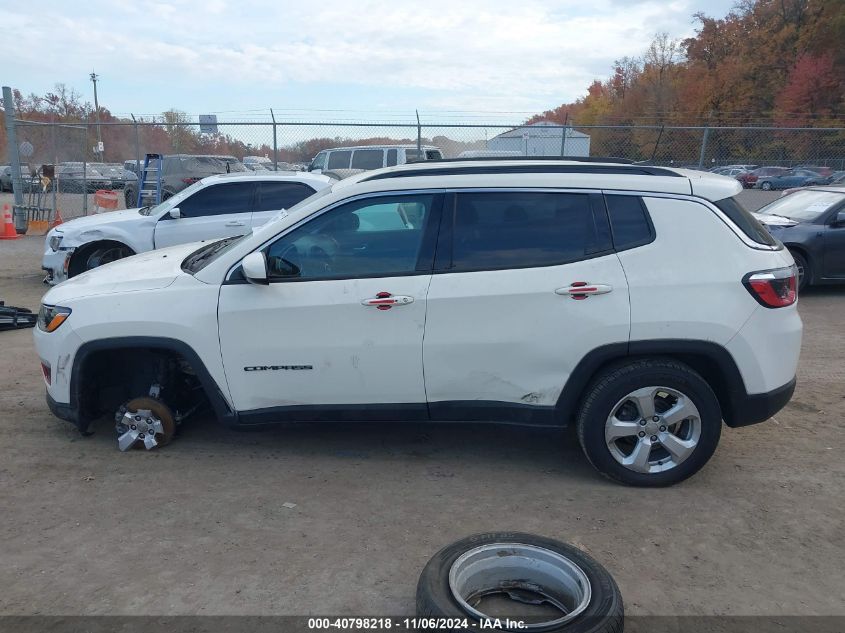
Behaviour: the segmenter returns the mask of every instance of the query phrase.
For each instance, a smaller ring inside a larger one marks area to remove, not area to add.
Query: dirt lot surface
[[[845,338],[843,334],[844,288],[809,291],[800,301],[805,337],[797,391],[789,406],[767,423],[737,430],[725,429],[717,454],[699,475],[669,490],[628,489],[600,478],[590,467],[570,433],[498,427],[403,424],[288,426],[265,432],[237,433],[204,419],[186,423],[175,443],[159,452],[120,453],[108,423],[87,439],[49,413],[30,331],[0,332],[0,404],[3,408],[0,442],[0,614],[413,614],[417,576],[430,556],[447,543],[478,531],[519,529],[569,541],[587,550],[611,571],[621,588],[629,614],[844,614],[845,464],[840,451],[845,443]],[[39,267],[42,237],[0,243],[0,299],[36,309],[43,292]]]

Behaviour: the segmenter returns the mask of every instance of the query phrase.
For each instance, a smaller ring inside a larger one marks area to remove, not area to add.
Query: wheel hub
[[[118,445],[121,451],[126,451],[141,443],[148,451],[159,445],[159,440],[155,437],[164,435],[165,431],[161,420],[150,409],[141,409],[134,412],[126,411],[116,425],[118,434]]]

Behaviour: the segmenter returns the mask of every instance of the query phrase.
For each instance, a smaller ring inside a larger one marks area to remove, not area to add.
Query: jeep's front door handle
[[[227,227],[240,227],[245,226],[245,222],[236,220],[234,221],[230,221],[225,223],[226,228]]]
[[[605,294],[612,291],[612,286],[605,284],[593,284],[586,282],[577,281],[571,283],[568,287],[556,288],[555,293],[559,295],[568,295],[574,299],[579,300],[585,299],[592,295]]]
[[[370,306],[375,307],[380,310],[388,310],[392,307],[406,305],[413,303],[414,298],[410,296],[394,295],[388,292],[378,292],[375,297],[364,299],[361,302],[363,306]]]

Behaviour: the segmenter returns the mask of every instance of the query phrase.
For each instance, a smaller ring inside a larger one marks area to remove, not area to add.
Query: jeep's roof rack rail
[[[579,156],[500,156],[483,156],[430,159],[417,159],[409,161],[405,164],[433,163],[474,162],[501,161],[573,161],[587,163],[604,163],[635,164],[632,160],[617,157]]]
[[[420,163],[408,164],[408,168],[378,173],[363,178],[358,182],[367,182],[376,180],[409,177],[464,175],[480,175],[534,173],[550,174],[555,173],[562,174],[566,173],[663,176],[674,177],[683,177],[676,172],[665,168],[642,165],[626,164],[556,164],[550,163],[545,165],[511,164],[446,165],[434,166],[425,165],[434,161],[424,161]]]

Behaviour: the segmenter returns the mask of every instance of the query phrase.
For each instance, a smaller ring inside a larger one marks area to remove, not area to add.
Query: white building
[[[567,156],[588,157],[590,153],[590,136],[568,127],[564,128],[559,124],[546,121],[542,121],[537,123],[513,129],[498,135],[489,140],[487,145],[490,151],[511,153],[516,152],[521,156]]]

